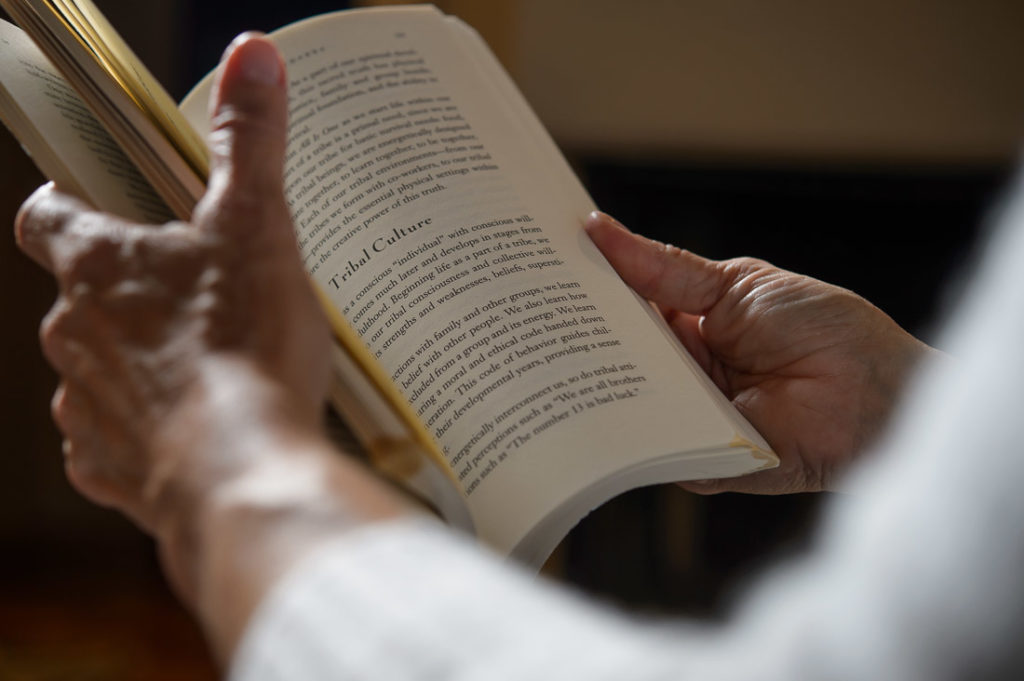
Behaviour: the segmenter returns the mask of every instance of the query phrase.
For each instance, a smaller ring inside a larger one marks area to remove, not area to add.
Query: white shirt
[[[957,360],[923,372],[881,449],[848,481],[851,494],[838,497],[827,515],[816,550],[763,578],[726,625],[640,623],[600,608],[512,568],[429,521],[405,521],[358,531],[321,550],[286,575],[256,613],[236,656],[230,677],[235,681],[391,679],[612,679],[913,680],[929,681],[1024,678],[1024,252],[1024,201],[1008,211],[960,311],[951,319],[944,345]]]

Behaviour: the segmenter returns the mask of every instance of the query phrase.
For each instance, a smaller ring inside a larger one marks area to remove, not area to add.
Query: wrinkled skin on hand
[[[165,569],[178,594],[199,617],[218,656],[227,662],[258,604],[282,575],[319,547],[356,527],[412,513],[406,501],[353,460],[340,455],[322,433],[320,418],[329,375],[329,331],[301,263],[283,193],[282,173],[286,141],[287,89],[283,63],[273,44],[247,33],[234,41],[222,63],[212,106],[212,171],[208,190],[188,223],[142,226],[97,211],[46,186],[26,202],[16,224],[17,237],[24,251],[55,275],[60,295],[40,330],[44,352],[63,378],[53,402],[54,418],[65,436],[66,469],[73,485],[93,501],[119,509],[156,538]]]
[[[778,468],[731,479],[683,483],[685,488],[703,494],[729,491],[774,494],[832,489],[845,468],[883,428],[913,367],[933,350],[905,332],[883,312],[850,291],[783,270],[751,257],[712,261],[689,252],[635,235],[607,215],[594,213],[585,225],[592,239],[625,281],[644,297],[657,303],[676,335],[721,390],[769,442],[782,461]]]
[[[198,485],[211,486],[243,464],[225,457],[199,460],[187,455],[195,411],[234,401],[233,424],[224,423],[224,437],[238,437],[227,430],[251,420],[282,418],[315,425],[326,390],[329,335],[299,259],[281,184],[287,113],[283,77],[275,51],[266,49],[268,72],[276,81],[242,80],[236,72],[223,77],[213,112],[213,163],[209,190],[195,211],[191,223],[137,225],[97,211],[46,186],[27,201],[17,219],[16,234],[22,249],[56,276],[60,296],[40,328],[44,353],[63,378],[52,404],[53,416],[64,435],[67,472],[75,487],[94,502],[119,508],[149,531],[158,530],[160,508],[183,487],[169,482],[185,475]],[[229,59],[224,69],[240,68]]]

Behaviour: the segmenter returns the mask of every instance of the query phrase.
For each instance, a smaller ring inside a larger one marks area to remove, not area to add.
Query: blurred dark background
[[[508,67],[603,209],[640,231],[715,258],[752,254],[862,293],[924,340],[933,340],[943,310],[982,235],[984,214],[1012,172],[1024,123],[1024,4],[1011,0],[862,0],[711,3],[694,0],[460,0],[436,3],[477,27]],[[52,282],[18,253],[10,237],[0,240],[0,308],[8,321],[0,345],[0,417],[5,435],[0,458],[0,677],[7,679],[215,679],[201,636],[164,586],[152,545],[125,521],[78,498],[62,478],[59,437],[49,422],[48,403],[56,382],[37,350],[36,327],[55,295]],[[552,562],[552,572],[587,590],[635,608],[714,616],[753,569],[807,547],[824,495],[765,498],[730,495],[702,499],[668,486],[626,495],[594,513],[570,537]],[[146,0],[95,0],[158,77],[177,98],[210,69],[234,34],[247,29],[268,30],[311,14],[343,8],[341,1]],[[0,211],[6,224],[41,178],[5,131],[0,136]]]

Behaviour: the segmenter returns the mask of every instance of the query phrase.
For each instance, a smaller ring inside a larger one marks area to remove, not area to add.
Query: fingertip
[[[216,76],[209,106],[210,117],[215,117],[225,109],[264,109],[267,101],[284,98],[286,76],[283,61],[275,45],[265,38],[262,33],[251,31],[238,35],[225,50]]]
[[[604,212],[595,210],[590,213],[584,222],[584,229],[590,234],[599,233],[604,230],[623,231],[621,232],[632,233],[616,219]]]
[[[250,30],[241,33],[234,38],[225,49],[222,54],[220,61],[222,63],[228,60],[236,48],[240,46],[249,40],[262,37],[264,33],[260,31]]]
[[[235,38],[225,51],[222,63],[223,70],[221,84],[222,89],[226,84],[237,81],[254,85],[275,86],[283,85],[285,71],[283,61],[275,45],[260,32],[246,32]]]
[[[50,242],[54,236],[62,231],[67,223],[74,215],[92,210],[91,206],[71,195],[62,194],[51,181],[37,189],[21,206],[14,221],[14,229],[16,242],[20,249],[44,268],[52,271],[53,267],[50,251]]]
[[[625,253],[633,251],[633,242],[637,239],[636,235],[614,218],[607,214],[599,211],[592,211],[584,222],[584,230],[591,240],[612,264],[615,269],[620,270],[620,261]]]
[[[282,177],[287,140],[288,116],[287,79],[284,62],[275,45],[261,34],[251,32],[240,35],[228,48],[211,101],[211,127],[209,141],[211,152],[210,195],[220,196],[224,190],[232,195],[229,204],[251,206],[284,205]]]
[[[271,85],[283,85],[285,71],[282,57],[274,44],[261,34],[250,34],[235,52],[239,55],[234,58],[239,61],[240,74],[243,79],[249,82]]]
[[[54,191],[54,186],[53,182],[49,182],[37,188],[23,203],[18,210],[14,223],[14,229],[16,242],[20,248],[24,250],[26,242],[26,224],[43,197],[48,195]]]

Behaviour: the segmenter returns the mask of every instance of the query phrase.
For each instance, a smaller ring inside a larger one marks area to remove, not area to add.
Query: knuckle
[[[43,354],[52,367],[61,375],[65,375],[70,369],[70,361],[68,349],[68,337],[59,329],[62,325],[55,317],[54,320],[43,324],[40,333],[40,344]]]
[[[50,406],[51,415],[56,424],[64,430],[63,426],[65,419],[67,406],[66,397],[66,386],[62,383],[57,389],[51,399]]]
[[[214,152],[230,150],[236,138],[269,137],[279,135],[282,131],[272,117],[268,116],[270,105],[265,99],[254,97],[242,102],[237,102],[232,106],[222,106],[211,120],[210,137],[211,146]]]
[[[267,185],[261,188],[257,183],[239,181],[231,183],[213,197],[209,212],[204,214],[202,223],[205,232],[219,235],[226,238],[237,246],[237,239],[244,237],[248,240],[255,237],[263,238],[269,234],[277,234],[277,229],[268,232],[267,228],[283,221],[291,223],[288,211],[280,185]]]
[[[233,185],[219,196],[217,217],[219,221],[228,223],[240,231],[247,231],[265,220],[268,212],[267,195],[253,187],[238,183]]]
[[[106,219],[104,215],[90,214],[72,218],[68,237],[60,248],[57,263],[57,274],[67,289],[79,283],[103,284],[134,275],[145,265],[150,249],[150,230],[134,225]]]
[[[83,333],[93,326],[98,320],[94,318],[91,325],[81,318],[83,313],[83,304],[70,301],[68,297],[62,295],[41,322],[39,332],[40,345],[44,355],[52,366],[62,375],[68,375],[80,373],[82,369],[82,354],[88,343]],[[91,294],[85,293],[80,298],[87,298]]]
[[[51,416],[58,429],[67,437],[72,434],[72,425],[75,419],[73,401],[69,396],[68,383],[62,382],[58,387],[51,400],[50,407]]]
[[[131,235],[124,249],[125,255],[135,266],[132,272],[144,279],[156,279],[162,282],[183,278],[194,270],[196,266],[204,257],[205,240],[195,228],[188,224],[173,222],[154,230],[145,230]]]
[[[657,258],[654,262],[654,266],[650,268],[640,280],[638,290],[643,296],[648,297],[653,296],[667,279],[674,276],[675,272],[670,258]]]
[[[151,229],[145,229],[140,237],[141,246],[147,254],[178,250],[186,250],[193,249],[201,239],[200,235],[191,224],[180,221],[172,221]]]
[[[743,277],[758,273],[772,273],[779,270],[770,263],[764,260],[752,257],[739,257],[727,260],[722,263],[723,271],[733,279],[739,279]]]
[[[216,114],[211,122],[212,128],[209,138],[210,146],[213,156],[213,176],[224,173],[228,185],[234,190],[239,189],[238,184],[248,187],[255,200],[264,202],[282,192],[283,161],[285,148],[286,130],[284,122],[270,114],[269,107],[264,103],[256,102],[251,105],[226,107]]]
[[[54,305],[41,322],[39,332],[39,339],[45,353],[49,357],[52,351],[57,349],[56,345],[64,340],[66,336],[67,321],[69,316],[69,308],[65,300],[61,298]]]
[[[58,263],[58,274],[68,287],[79,282],[92,282],[115,273],[121,251],[121,243],[110,233],[97,233],[78,238],[65,249]]]
[[[720,268],[721,274],[720,282],[722,290],[732,289],[743,294],[748,294],[758,290],[778,278],[783,271],[763,260],[750,257],[741,257],[723,261]]]
[[[736,257],[721,262],[721,267],[724,274],[733,279],[737,278],[758,268],[756,259],[749,257]]]
[[[283,158],[283,149],[285,134],[285,129],[270,120],[262,111],[240,111],[234,108],[217,115],[211,123],[212,129],[209,137],[211,150],[216,159],[231,162],[241,157],[254,160],[261,159],[264,163],[271,158]]]

